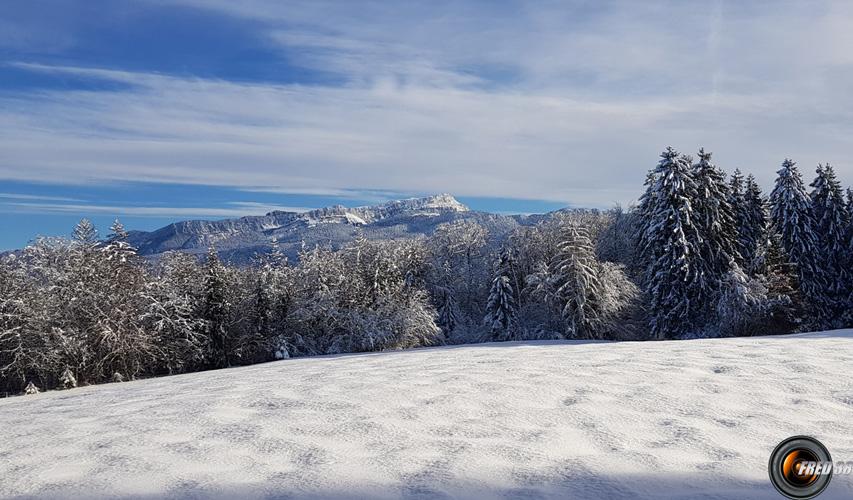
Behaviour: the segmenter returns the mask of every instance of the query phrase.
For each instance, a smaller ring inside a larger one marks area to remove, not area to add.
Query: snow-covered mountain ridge
[[[349,208],[341,205],[336,205],[298,214],[296,220],[302,221],[309,225],[323,223],[343,223],[355,225],[364,225],[395,217],[405,216],[414,217],[434,217],[446,212],[469,212],[468,208],[449,194],[441,194],[428,197],[389,201],[380,205],[356,207]],[[290,213],[276,211],[267,215],[285,214]]]
[[[374,206],[346,207],[339,205],[317,209],[301,213],[281,211],[274,211],[262,216],[252,216],[214,221],[194,220],[174,223],[154,231],[131,231],[129,239],[142,255],[155,256],[166,251],[177,250],[200,254],[213,244],[226,259],[245,262],[255,254],[269,251],[275,241],[288,256],[293,257],[301,245],[330,244],[335,247],[352,240],[358,235],[371,239],[405,238],[431,234],[439,224],[459,220],[474,220],[499,235],[515,227],[539,219],[527,216],[509,216],[473,211],[447,193],[427,197],[391,201]]]
[[[767,478],[767,460],[776,444],[791,435],[810,434],[825,443],[835,460],[853,459],[853,387],[846,376],[853,364],[853,330],[798,335],[657,342],[592,342],[572,341],[481,344],[365,354],[291,359],[258,365],[0,399],[0,425],[5,431],[0,447],[0,498],[233,498],[390,499],[403,498],[516,499],[781,499]],[[853,476],[836,475],[820,499],[853,498]]]

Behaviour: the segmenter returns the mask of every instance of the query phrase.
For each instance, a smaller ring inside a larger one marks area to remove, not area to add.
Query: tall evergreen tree
[[[93,247],[97,245],[98,241],[98,233],[93,223],[89,219],[84,218],[76,225],[73,234],[74,240],[80,244]]]
[[[134,258],[138,251],[127,242],[128,234],[123,225],[117,218],[110,228],[111,232],[108,236],[106,245],[101,249],[107,260],[121,263],[125,263]]]
[[[556,299],[562,310],[562,315],[566,323],[568,336],[572,338],[597,338],[599,333],[598,325],[601,311],[602,289],[594,248],[585,228],[572,224],[565,229],[554,260],[552,276]]]
[[[741,258],[737,246],[737,229],[734,212],[731,202],[729,189],[725,181],[725,174],[711,162],[711,153],[700,149],[698,156],[699,160],[693,167],[693,176],[695,180],[697,195],[693,202],[694,215],[700,235],[700,272],[697,282],[700,304],[708,308],[705,312],[709,312],[714,307],[724,279]]]
[[[738,239],[744,268],[751,277],[764,271],[766,264],[766,257],[769,246],[769,219],[767,203],[760,189],[753,176],[749,175],[746,180],[743,200],[740,205],[742,209],[738,211]]]
[[[645,190],[639,199],[639,203],[634,211],[635,219],[634,238],[637,258],[641,263],[646,262],[652,258],[652,251],[654,250],[649,244],[647,238],[656,208],[656,192],[654,188],[656,182],[655,169],[648,171],[644,184]],[[647,288],[648,284],[645,280],[647,276],[642,270],[638,273],[642,282],[643,288]]]
[[[846,202],[848,218],[848,222],[845,243],[845,255],[843,259],[844,266],[848,273],[853,273],[853,243],[853,189],[847,187],[846,194]],[[848,282],[846,307],[847,311],[843,318],[847,327],[853,324],[853,276]]]
[[[513,337],[517,313],[516,294],[511,283],[513,263],[509,250],[505,248],[501,253],[497,264],[486,307],[486,312],[482,323],[489,328],[491,338],[495,340],[508,340]]]
[[[747,268],[747,256],[750,252],[743,237],[749,217],[746,202],[746,196],[744,178],[740,170],[736,169],[732,175],[729,184],[728,202],[732,210],[732,214],[734,219],[735,233],[735,244],[738,254],[736,261],[742,268]]]
[[[655,182],[650,188],[649,198],[655,199],[644,238],[647,265],[645,279],[648,284],[651,335],[657,338],[674,337],[692,332],[698,326],[695,312],[700,294],[696,287],[697,277],[701,272],[700,253],[701,238],[691,202],[697,198],[697,188],[689,160],[670,147],[661,154],[661,159],[655,171]]]
[[[775,185],[770,197],[771,213],[774,229],[780,235],[781,245],[789,262],[796,267],[800,290],[808,306],[812,322],[819,325],[824,322],[829,314],[822,299],[825,286],[822,280],[822,275],[818,262],[820,247],[814,232],[814,223],[811,211],[811,201],[795,162],[787,158],[778,173]]]
[[[729,202],[733,205],[735,205],[743,200],[744,192],[744,178],[740,169],[735,169],[731,176],[729,183]]]
[[[458,307],[453,297],[451,290],[443,286],[441,292],[441,303],[438,308],[438,313],[437,324],[448,338],[457,327],[459,323],[459,314]]]
[[[819,247],[821,263],[819,269],[823,274],[824,291],[821,298],[829,315],[827,319],[830,326],[842,326],[840,319],[847,305],[850,274],[846,266],[848,226],[850,221],[842,189],[831,165],[817,165],[817,176],[811,185],[813,189],[811,193],[812,209],[815,224],[814,229]]]
[[[203,299],[203,307],[202,316],[206,326],[205,330],[212,350],[209,362],[213,367],[228,367],[231,363],[227,320],[230,305],[227,298],[227,272],[220,260],[214,247],[210,247],[208,251],[207,260],[204,270]]]
[[[853,222],[853,188],[846,188],[846,201],[847,211],[851,218],[851,222]]]

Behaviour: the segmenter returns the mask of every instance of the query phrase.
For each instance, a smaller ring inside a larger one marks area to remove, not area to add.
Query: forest
[[[373,241],[361,237],[340,248],[318,246],[303,249],[292,263],[279,251],[257,256],[252,265],[228,265],[212,247],[204,259],[175,251],[155,260],[141,257],[127,241],[127,232],[117,220],[103,240],[89,220],[79,222],[70,238],[41,238],[0,260],[0,394],[19,394],[256,363],[291,357],[494,341],[553,339],[652,340],[779,334],[853,326],[853,191],[843,189],[830,165],[817,165],[815,179],[807,186],[795,162],[783,161],[771,193],[764,195],[753,177],[736,170],[729,176],[712,162],[711,154],[701,150],[695,158],[667,148],[648,175],[638,204],[628,209],[557,211],[535,226],[520,227],[508,236],[496,237],[474,221],[461,220],[444,224],[426,238]]]

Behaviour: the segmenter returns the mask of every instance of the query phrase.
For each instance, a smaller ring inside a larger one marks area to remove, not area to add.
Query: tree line
[[[173,251],[154,261],[139,257],[118,220],[103,240],[89,220],[81,220],[71,238],[42,238],[0,261],[0,391],[18,393],[249,364],[295,356],[371,351],[471,342],[543,339],[665,339],[770,334],[853,325],[853,288],[849,271],[853,262],[853,194],[843,191],[830,165],[819,165],[809,192],[795,163],[785,159],[770,197],[764,196],[753,177],[736,171],[729,177],[701,149],[696,160],[668,148],[647,176],[645,192],[633,209],[559,211],[533,226],[520,226],[508,234],[492,234],[474,220],[464,219],[440,225],[432,235],[423,238],[375,241],[360,237],[342,247],[304,247],[294,263],[278,251],[258,256],[250,267],[223,263],[213,247],[204,258]]]

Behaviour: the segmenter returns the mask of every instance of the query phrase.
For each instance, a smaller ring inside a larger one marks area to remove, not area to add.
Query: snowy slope
[[[0,400],[0,496],[67,497],[71,496],[342,498],[781,498],[766,480],[766,464],[772,448],[786,436],[805,433],[824,441],[836,460],[853,460],[853,330],[800,336],[636,343],[506,343],[290,360],[249,367],[116,384]],[[821,499],[853,497],[853,477],[835,476]]]

